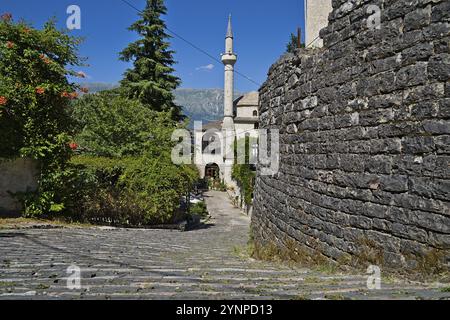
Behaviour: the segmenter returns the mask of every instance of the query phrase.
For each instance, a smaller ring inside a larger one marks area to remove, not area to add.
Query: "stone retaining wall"
[[[335,261],[370,260],[394,267],[419,267],[418,262],[432,263],[438,260],[445,262],[450,256],[450,7],[449,0],[414,0],[354,1],[333,0],[333,11],[329,17],[329,25],[320,32],[325,44],[323,49],[300,51],[296,54],[285,55],[271,67],[267,80],[260,90],[261,108],[261,129],[280,129],[280,172],[273,176],[262,176],[258,173],[252,222],[253,235],[257,245],[275,244],[281,249],[289,249],[293,242],[310,253]],[[368,29],[368,5],[378,5],[381,10],[381,29]]]
[[[21,209],[20,204],[12,197],[10,193],[23,192],[29,190],[35,190],[37,187],[37,183],[38,167],[36,161],[29,159],[21,159],[8,160],[6,159],[0,159],[0,216],[10,216],[19,214]]]

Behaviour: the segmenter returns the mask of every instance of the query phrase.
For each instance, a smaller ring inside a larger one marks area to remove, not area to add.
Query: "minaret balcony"
[[[223,64],[227,65],[228,64],[234,65],[236,63],[237,59],[237,55],[236,55],[233,53],[225,53],[227,54],[222,54],[222,58],[221,59],[223,63]]]

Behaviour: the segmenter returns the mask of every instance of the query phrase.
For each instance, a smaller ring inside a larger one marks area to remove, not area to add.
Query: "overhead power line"
[[[193,48],[198,51],[207,56],[211,59],[220,64],[222,64],[222,62],[213,55],[204,50],[185,38],[181,36],[166,26],[166,30],[170,33],[175,37],[186,43]],[[261,84],[253,80],[253,79],[238,71],[235,71],[236,74],[242,77],[251,82],[261,88]],[[124,3],[133,9],[140,13],[143,11],[139,9],[127,0],[120,0]]]

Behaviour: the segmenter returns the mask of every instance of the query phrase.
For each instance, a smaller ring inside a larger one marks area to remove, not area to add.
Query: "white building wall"
[[[332,10],[332,0],[305,0],[305,13],[306,35],[305,42],[308,47],[323,47],[323,40],[319,38],[319,31],[328,25],[328,17]]]
[[[252,118],[254,117],[253,114],[254,111],[258,112],[258,107],[256,106],[247,106],[243,107],[241,106],[237,108],[236,116],[239,118]]]

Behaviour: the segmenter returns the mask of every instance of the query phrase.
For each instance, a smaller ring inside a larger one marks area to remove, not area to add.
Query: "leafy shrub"
[[[66,164],[72,153],[70,145],[72,129],[69,111],[70,101],[77,96],[77,86],[68,81],[68,76],[77,76],[77,72],[67,69],[71,66],[80,66],[81,62],[76,53],[80,39],[72,37],[63,31],[57,31],[54,20],[47,22],[42,30],[35,29],[23,22],[15,23],[10,15],[3,15],[0,19],[0,127],[2,131],[0,138],[0,157],[6,158],[27,157],[39,160],[41,167],[37,192],[17,194],[18,198],[22,200],[26,216],[38,216],[62,211],[66,208],[64,190],[68,184],[66,179],[73,179],[73,171],[67,168]]]
[[[53,21],[46,23],[43,30],[35,30],[23,22],[15,23],[9,18],[2,18],[0,22],[0,125],[2,132],[0,139],[0,157],[10,157],[25,156],[41,160],[47,165],[64,163],[70,155],[69,148],[71,122],[68,111],[69,101],[74,95],[76,87],[67,80],[67,76],[77,74],[65,68],[69,65],[79,65],[80,61],[76,54],[76,48],[80,41],[56,29]]]
[[[180,166],[172,163],[169,154],[161,154],[158,158],[147,154],[142,157],[132,166],[126,169],[124,174],[121,178],[126,190],[134,196],[135,201],[143,211],[144,218],[144,222],[148,224],[163,223],[169,223],[180,206],[180,199],[184,196],[188,196],[198,178],[198,172],[190,166]]]
[[[92,178],[84,180],[88,183],[83,188],[84,192],[79,208],[73,208],[74,211],[79,210],[77,215],[82,220],[93,222],[125,226],[138,226],[156,224],[173,223],[180,206],[180,201],[182,197],[187,195],[199,177],[196,169],[190,166],[176,166],[169,159],[161,157],[155,158],[147,156],[137,158],[124,158],[120,159],[85,156],[74,157],[72,162],[84,176]]]
[[[252,204],[253,198],[254,186],[256,174],[249,162],[250,142],[255,138],[246,137],[244,143],[235,142],[235,153],[237,153],[237,148],[240,146],[245,147],[245,153],[243,152],[240,154],[245,154],[245,164],[234,164],[232,170],[232,177],[237,183],[240,188],[244,203],[248,205]]]
[[[202,218],[204,218],[208,216],[209,214],[207,208],[207,207],[204,201],[202,201],[191,205],[190,212],[191,215],[196,215]]]
[[[171,112],[155,112],[137,101],[121,97],[119,89],[94,95],[87,95],[75,103],[73,117],[79,131],[75,139],[79,146],[78,151],[81,155],[72,159],[72,164],[79,166],[79,169],[94,177],[96,187],[88,191],[85,197],[81,215],[86,219],[91,221],[96,219],[100,221],[123,225],[142,225],[172,223],[180,207],[181,198],[188,195],[198,177],[198,171],[192,166],[179,166],[172,163],[171,153],[174,142],[170,141],[173,130],[181,125],[173,120]]]
[[[145,146],[155,140],[159,142],[168,141],[176,124],[170,118],[168,113],[154,111],[143,105],[138,101],[125,98],[120,95],[120,89],[96,94],[88,94],[75,102],[72,116],[77,128],[76,142],[79,146],[79,152],[90,155],[109,157],[139,156],[143,151]]]

